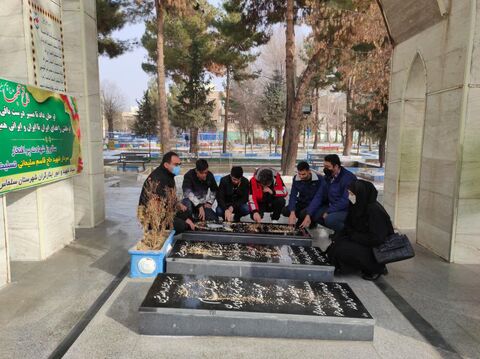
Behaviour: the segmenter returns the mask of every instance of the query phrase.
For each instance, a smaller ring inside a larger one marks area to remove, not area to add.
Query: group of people
[[[183,199],[178,202],[174,225],[175,233],[181,233],[187,230],[195,230],[195,221],[215,221],[220,219],[238,222],[243,217],[249,215],[253,221],[260,223],[268,212],[273,223],[277,222],[282,214],[288,218],[288,224],[303,228],[311,227],[319,224],[333,230],[332,241],[327,253],[339,272],[350,266],[362,270],[366,279],[373,280],[386,273],[386,267],[375,262],[371,248],[382,243],[389,234],[394,232],[389,216],[377,200],[377,191],[371,182],[358,180],[354,174],[341,165],[340,158],[335,153],[324,157],[324,176],[312,171],[308,163],[303,161],[297,164],[297,173],[293,178],[291,190],[287,204],[286,199],[288,192],[280,173],[270,167],[261,167],[256,170],[250,180],[245,178],[242,167],[236,166],[232,167],[229,175],[222,177],[218,186],[205,158],[197,160],[194,168],[185,173],[182,186]],[[156,191],[159,196],[164,196],[166,188],[175,189],[174,176],[180,173],[181,160],[175,152],[169,152],[164,155],[160,166],[153,171],[145,182],[140,198],[140,205],[145,205],[148,200],[146,193],[148,183],[153,181],[157,184]]]

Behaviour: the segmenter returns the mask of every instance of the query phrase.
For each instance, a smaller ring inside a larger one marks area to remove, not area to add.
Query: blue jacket
[[[307,208],[307,213],[312,216],[321,205],[326,194],[326,184],[323,177],[312,171],[312,176],[311,180],[307,181],[300,180],[297,175],[294,175],[288,207],[290,211],[295,211],[296,207],[300,209]]]
[[[352,181],[356,180],[356,176],[354,174],[343,167],[341,167],[341,170],[337,177],[335,178],[325,176],[326,186],[327,187],[328,205],[327,213],[330,213],[342,211],[347,211],[349,206],[348,191],[348,186]]]

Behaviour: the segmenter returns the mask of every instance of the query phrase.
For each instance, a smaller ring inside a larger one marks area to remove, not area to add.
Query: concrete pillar
[[[95,0],[78,1],[44,0],[33,0],[38,4],[52,12],[63,21],[64,46],[67,92],[77,98],[80,112],[84,166],[84,172],[77,177],[30,189],[10,193],[1,198],[0,204],[6,205],[6,211],[0,211],[0,225],[7,222],[6,234],[2,235],[0,226],[0,286],[2,283],[2,273],[8,273],[2,255],[5,251],[1,243],[7,238],[10,260],[42,260],[73,240],[75,226],[92,227],[104,220],[103,164],[98,74],[98,62],[96,37]],[[34,84],[34,79],[28,33],[27,0],[12,0],[4,3],[0,9],[0,19],[3,25],[0,34],[0,48],[2,52],[0,59],[0,77],[27,84]]]
[[[471,1],[471,11],[472,17],[469,48],[470,56],[467,62],[464,93],[463,119],[459,136],[459,144],[457,148],[459,155],[457,166],[454,175],[458,182],[455,202],[456,208],[454,215],[454,238],[452,252],[453,260],[459,263],[480,264],[480,155],[480,31],[480,1]]]
[[[416,229],[416,241],[444,259],[461,263],[480,263],[480,189],[476,181],[480,174],[480,163],[478,157],[480,129],[479,105],[480,71],[480,54],[477,49],[480,38],[478,15],[480,11],[476,0],[460,2],[450,2],[448,13],[443,20],[430,27],[421,29],[413,36],[397,45],[394,52],[391,81],[388,132],[388,141],[384,199],[386,207],[400,230]],[[423,59],[427,81],[425,106],[419,96],[410,96],[408,89],[424,75],[411,76],[418,55]],[[424,116],[424,123],[415,120]]]
[[[93,227],[103,221],[105,217],[104,190],[103,147],[98,66],[98,54],[95,0],[63,0],[64,44],[67,82],[68,92],[77,98],[81,122],[82,139],[81,143],[84,162],[84,169],[82,174],[74,178],[75,224],[79,227]]]
[[[9,282],[10,282],[9,254],[8,247],[8,242],[7,237],[8,233],[6,220],[7,218],[5,214],[6,211],[5,198],[4,196],[0,196],[0,288]]]

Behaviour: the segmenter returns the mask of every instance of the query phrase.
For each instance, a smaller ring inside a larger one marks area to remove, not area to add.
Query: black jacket
[[[171,188],[175,189],[175,183],[174,176],[172,173],[162,166],[159,166],[150,174],[144,183],[142,189],[139,201],[139,205],[147,205],[148,199],[146,193],[149,183],[153,182],[157,184],[156,193],[162,198],[165,194],[165,188]]]
[[[188,198],[192,202],[195,207],[208,203],[213,204],[215,201],[216,194],[218,190],[218,186],[212,173],[209,171],[205,181],[202,181],[197,177],[195,169],[191,169],[184,175],[184,179],[182,187],[183,191],[184,198]]]
[[[230,175],[226,175],[221,179],[216,199],[217,199],[218,204],[223,210],[227,209],[231,206],[236,210],[241,206],[247,203],[249,198],[249,181],[244,177],[241,178],[241,182],[238,187],[234,187]]]
[[[374,247],[382,244],[389,235],[394,233],[393,227],[389,215],[381,204],[377,202],[377,191],[373,185],[369,182],[361,180],[354,181],[354,189],[357,199],[355,206],[351,202],[345,224],[345,228],[342,235],[347,236],[353,241],[368,247]]]

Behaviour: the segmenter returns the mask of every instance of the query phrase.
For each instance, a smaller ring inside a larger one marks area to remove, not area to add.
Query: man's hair
[[[330,154],[325,156],[324,161],[329,162],[333,165],[336,165],[341,166],[341,162],[339,156],[336,154]]]
[[[173,156],[179,157],[178,154],[172,151],[165,153],[162,159],[161,165],[165,164],[166,163],[170,163],[171,161]]]
[[[268,186],[272,184],[273,182],[273,173],[271,170],[267,169],[264,169],[260,171],[258,175],[258,182],[264,186]]]
[[[196,161],[196,163],[195,167],[198,172],[202,172],[208,169],[209,167],[208,162],[204,159],[200,159]]]
[[[231,168],[231,172],[230,173],[232,177],[238,179],[242,178],[243,174],[243,168],[240,166],[235,166]]]
[[[297,170],[300,171],[305,171],[310,169],[310,167],[308,163],[304,161],[302,161],[297,164]]]

